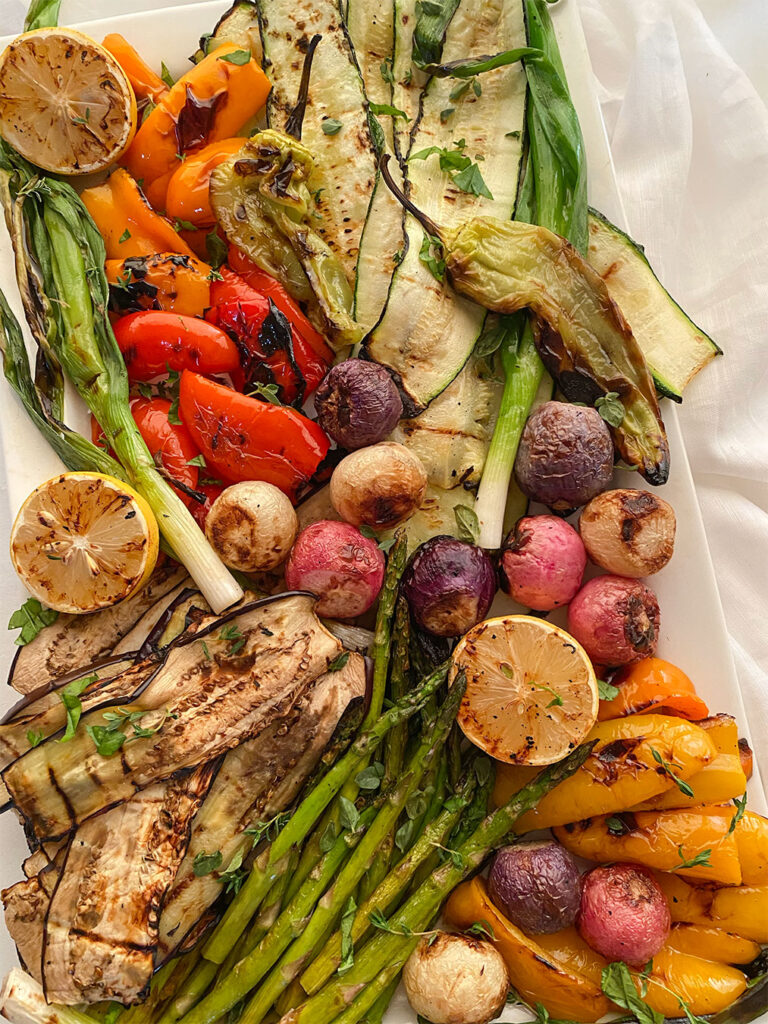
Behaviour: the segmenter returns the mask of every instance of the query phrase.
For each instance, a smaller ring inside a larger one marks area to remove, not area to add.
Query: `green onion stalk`
[[[545,0],[524,0],[530,45],[544,55],[523,57],[529,88],[527,117],[528,163],[515,218],[546,227],[565,237],[584,254],[587,248],[587,181],[583,137],[568,89],[556,38]],[[524,313],[505,318],[499,354],[499,360],[505,375],[505,384],[498,416],[478,491],[475,509],[480,526],[479,545],[493,550],[501,545],[506,509],[516,454],[524,426],[545,376],[545,371],[537,351],[530,319]]]
[[[55,372],[59,366],[72,383],[100,425],[123,470],[105,454],[96,459],[92,447],[56,423],[62,387],[54,380],[47,413],[40,388],[30,390],[19,377],[19,358],[8,358],[9,320],[4,303],[2,316],[6,338],[5,371],[35,423],[60,455],[66,455],[64,464],[112,473],[128,481],[147,499],[168,545],[190,573],[216,614],[242,598],[242,589],[219,559],[183,502],[162,477],[130,413],[128,375],[107,314],[108,296],[104,242],[77,193],[65,182],[42,176],[0,139],[0,193],[15,251],[17,277],[32,332],[45,362]],[[29,299],[32,294],[47,312],[41,317],[31,317]]]

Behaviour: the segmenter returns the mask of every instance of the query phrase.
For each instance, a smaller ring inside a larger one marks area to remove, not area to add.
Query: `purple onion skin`
[[[423,629],[438,636],[452,637],[461,635],[486,617],[496,592],[496,578],[493,564],[488,554],[481,548],[448,536],[438,536],[427,541],[417,551],[406,571],[403,581],[403,591],[415,620]]]
[[[333,367],[317,388],[315,395],[315,407],[319,424],[341,449],[354,450],[372,445],[385,440],[394,428],[403,413],[402,401],[391,375],[379,364],[358,359],[350,359]]]
[[[575,923],[581,900],[580,872],[573,856],[559,844],[548,839],[534,842],[518,844],[501,849],[494,859],[488,878],[488,888],[491,899],[510,921],[528,935],[551,934]]]
[[[607,425],[595,409],[561,402],[550,401],[544,404],[529,417],[522,434],[514,467],[515,476],[520,488],[527,497],[550,507],[553,511],[565,513],[585,504],[610,485],[613,472],[614,448]]]

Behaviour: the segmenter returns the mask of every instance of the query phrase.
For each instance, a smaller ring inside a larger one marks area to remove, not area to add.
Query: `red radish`
[[[357,528],[347,523],[324,520],[312,524],[300,533],[290,553],[285,570],[286,585],[289,589],[310,591],[318,595],[319,600],[316,609],[320,615],[345,619],[356,617],[369,609],[377,598],[383,582],[385,565],[384,555],[374,540],[364,537]]]
[[[669,908],[665,896],[649,871],[642,866],[631,864],[614,864],[595,868],[584,877],[578,923],[579,933],[589,945],[609,961],[621,960],[635,967],[642,967],[662,948],[669,934],[671,921]]]
[[[612,667],[628,664],[655,654],[659,636],[660,618],[658,601],[653,591],[638,580],[609,575],[590,580],[578,593],[569,606],[567,629],[584,648],[592,661]]]
[[[504,543],[501,559],[501,586],[516,602],[538,611],[550,611],[571,601],[579,589],[587,560],[584,546],[576,530],[561,518],[552,515],[524,516],[516,524]]]

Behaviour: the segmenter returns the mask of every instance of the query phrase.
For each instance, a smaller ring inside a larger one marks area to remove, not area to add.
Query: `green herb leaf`
[[[254,382],[253,389],[248,394],[249,397],[259,397],[274,405],[281,406],[283,405],[279,397],[279,386],[275,383],[268,383]]]
[[[216,228],[214,228],[207,234],[205,239],[208,262],[214,270],[217,270],[227,261],[228,251],[226,243],[221,239]]]
[[[505,315],[489,317],[484,328],[473,349],[473,355],[479,357],[487,357],[496,352],[504,341],[518,335],[518,322],[516,317]]]
[[[211,661],[212,659],[208,646],[205,640],[200,640],[201,648],[202,646],[203,653],[207,661]]]
[[[740,799],[734,798],[732,802],[736,808],[736,812],[732,818],[729,827],[727,835],[731,835],[735,830],[737,826],[742,819],[746,810],[747,804],[747,795],[746,791]]]
[[[445,276],[445,269],[446,265],[442,253],[442,246],[439,239],[430,236],[425,232],[423,236],[423,240],[420,249],[419,258],[427,267],[432,275],[437,281],[442,282]],[[442,255],[439,256],[434,256],[433,249]]]
[[[59,697],[65,708],[67,723],[65,732],[58,742],[68,742],[73,738],[82,713],[82,705],[79,697],[92,683],[98,680],[98,674],[94,673],[70,683],[60,691]]]
[[[396,830],[394,841],[396,847],[401,853],[405,853],[410,846],[415,828],[413,819],[409,819]]]
[[[672,763],[665,761],[659,751],[654,748],[650,748],[653,758],[662,768],[667,775],[673,780],[680,791],[687,796],[692,797],[695,795],[689,784],[680,779],[673,769]],[[679,767],[675,764],[674,767]]]
[[[486,197],[493,200],[493,196],[485,183],[477,163],[471,163],[468,167],[454,175],[453,182],[459,189],[469,194]]]
[[[32,749],[33,748],[40,744],[45,739],[45,735],[42,731],[28,730],[26,735],[27,741]]]
[[[164,62],[161,62],[161,72],[160,76],[162,80],[170,90],[175,83],[175,81]]]
[[[394,84],[394,78],[392,66],[392,59],[387,57],[380,65],[380,73],[383,80],[390,84]]]
[[[464,856],[458,851],[450,848],[434,841],[431,845],[435,846],[439,851],[440,859],[444,861],[450,859],[453,866],[458,869],[463,869],[465,866]]]
[[[189,220],[177,219],[174,222],[174,228],[177,232],[183,230],[192,231],[196,231],[197,229],[196,225],[192,224]]]
[[[249,63],[251,59],[251,51],[240,49],[231,52],[218,58],[220,60],[235,65],[242,66]]]
[[[218,850],[209,854],[203,851],[199,851],[196,855],[193,862],[193,872],[196,877],[202,877],[207,875],[218,869],[221,865],[223,858],[222,852]]]
[[[336,134],[342,129],[342,122],[334,118],[326,118],[321,124],[321,128],[324,134],[331,136]]]
[[[359,824],[360,815],[354,803],[344,796],[339,796],[340,810],[339,820],[343,828],[349,831],[355,831]]]
[[[325,854],[333,847],[336,837],[336,829],[334,821],[329,821],[319,841],[319,849],[321,853]]]
[[[609,964],[602,972],[601,986],[605,995],[620,1007],[635,1015],[636,1020],[641,1024],[663,1024],[664,1018],[662,1014],[654,1010],[645,1003],[636,990],[632,975],[627,965],[620,961]]]
[[[705,849],[696,854],[693,858],[686,860],[683,853],[683,848],[680,844],[677,849],[681,863],[675,866],[672,870],[681,870],[693,868],[699,866],[711,866],[710,858],[712,853],[712,848]]]
[[[119,238],[117,243],[121,244],[125,242],[131,238],[131,232],[126,228]]]
[[[205,458],[203,454],[200,454],[187,461],[186,465],[193,466],[202,468],[206,468],[206,463]]]
[[[602,396],[597,398],[594,404],[597,411],[604,421],[615,428],[619,427],[623,421],[625,413],[625,408],[619,397],[618,392],[609,392]]]
[[[223,276],[219,270],[211,268],[206,278],[210,282],[223,280]]]
[[[287,823],[291,816],[290,812],[280,812],[266,822],[259,822],[254,825],[248,827],[244,830],[244,834],[251,836],[253,849],[263,841],[274,842],[274,841]]]
[[[413,930],[407,926],[403,925],[397,926],[391,926],[381,910],[375,909],[369,913],[369,920],[372,926],[379,930],[395,935],[414,936]]]
[[[389,115],[396,119],[400,118],[407,122],[411,120],[404,111],[392,105],[369,102],[369,108],[372,113],[376,115]]]
[[[20,629],[20,633],[14,643],[19,646],[24,646],[33,640],[43,628],[55,622],[58,617],[58,612],[43,605],[39,600],[29,597],[21,607],[12,613],[8,625],[8,629]]]
[[[345,906],[340,922],[341,944],[341,960],[337,969],[337,974],[342,974],[351,969],[354,964],[354,942],[352,936],[352,927],[357,909],[357,905],[354,897],[350,896]]]
[[[465,934],[476,936],[494,941],[496,937],[493,928],[489,922],[485,920],[480,920],[475,922],[468,928],[464,930]]]
[[[244,858],[244,851],[241,849],[234,854],[225,871],[221,873],[218,880],[224,887],[225,894],[237,894],[242,886],[249,872],[241,866]]]
[[[330,663],[327,669],[327,672],[335,672],[339,671],[345,667],[349,660],[350,655],[350,651],[343,651],[339,656]]]
[[[453,113],[454,113],[456,108],[450,107],[442,110],[439,115],[441,123],[445,124]]]
[[[104,757],[112,757],[117,751],[121,749],[126,740],[126,734],[120,730],[116,730],[109,726],[93,725],[86,725],[86,731],[92,740],[99,754]]]
[[[618,816],[612,816],[607,819],[606,824],[609,833],[617,836],[627,834],[630,830],[629,826]]]
[[[456,504],[453,510],[457,528],[457,535],[460,540],[473,544],[477,544],[480,532],[480,526],[478,518],[474,508],[463,504]]]
[[[149,116],[156,108],[157,105],[150,96],[146,100],[141,113],[141,124],[142,126]]]
[[[600,699],[609,701],[614,699],[618,696],[619,690],[618,688],[599,678],[597,682],[599,697]]]
[[[405,806],[405,810],[408,818],[412,821],[414,821],[423,815],[427,808],[427,794],[422,790],[417,790],[408,797]]]
[[[462,97],[470,88],[470,80],[460,82],[454,87],[449,94],[449,100],[454,101]]]
[[[377,790],[380,786],[385,772],[384,765],[379,762],[374,762],[355,775],[355,782],[360,789],[370,791]]]
[[[227,652],[227,656],[231,657],[238,653],[242,649],[246,642],[246,638],[236,624],[231,624],[222,628],[219,633],[219,638],[231,644]]]

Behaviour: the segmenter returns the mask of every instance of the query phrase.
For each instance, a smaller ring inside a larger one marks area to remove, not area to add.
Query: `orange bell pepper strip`
[[[743,879],[736,837],[729,829],[735,812],[733,807],[716,806],[685,810],[628,813],[619,818],[612,816],[601,816],[554,828],[558,840],[574,854],[599,863],[619,861],[635,862],[657,870],[682,873],[686,879],[699,879],[726,885],[740,885]]]
[[[191,155],[176,168],[167,185],[166,204],[166,213],[170,217],[189,222],[197,227],[211,227],[217,222],[210,203],[209,194],[210,178],[214,169],[241,150],[246,139],[236,137],[213,142]]]
[[[121,260],[106,260],[107,279],[110,285],[110,310],[121,314],[143,310],[160,310],[201,318],[210,305],[211,267],[195,257],[173,253],[158,253],[148,256],[129,257]]]
[[[666,896],[673,922],[684,922],[720,928],[762,944],[768,943],[768,886],[738,886],[719,887],[691,885],[677,873],[654,872],[655,880]]]
[[[720,714],[695,723],[705,730],[717,749],[716,758],[687,780],[693,794],[684,793],[676,786],[632,808],[633,811],[646,810],[664,810],[691,807],[700,805],[726,803],[742,795],[746,787],[746,779],[738,752],[738,728],[735,719],[731,715]]]
[[[613,700],[600,702],[598,720],[603,721],[631,714],[646,713],[668,713],[692,720],[707,718],[709,713],[706,703],[697,696],[692,681],[683,671],[670,663],[658,658],[648,658],[622,669],[612,680],[613,685],[618,686],[619,693]]]
[[[319,357],[330,365],[334,360],[334,354],[322,335],[310,322],[297,303],[277,280],[260,268],[247,256],[234,246],[230,245],[227,262],[230,268],[255,290],[272,300],[277,308],[283,312]]]
[[[116,59],[125,73],[138,100],[150,100],[156,105],[168,91],[168,87],[162,80],[143,59],[134,47],[120,33],[110,33],[103,39],[102,44]]]
[[[241,65],[226,59],[238,50],[232,43],[224,43],[178,80],[146,118],[140,127],[122,162],[137,179],[143,179],[147,185],[175,172],[181,158],[209,143],[233,137],[241,127],[263,107],[270,90],[270,83],[257,61],[252,58]]]
[[[444,908],[444,918],[449,925],[459,929],[467,929],[477,922],[488,924],[494,937],[492,941],[507,965],[512,986],[530,1004],[540,1003],[556,1018],[581,1022],[594,1022],[610,1011],[614,1006],[602,993],[600,985],[575,969],[560,964],[538,941],[527,936],[505,917],[491,901],[483,878],[477,877],[470,881],[462,883],[453,891]]]
[[[590,817],[613,814],[666,791],[676,784],[667,774],[659,771],[659,765],[652,754],[655,749],[666,761],[678,765],[675,770],[680,778],[687,780],[717,756],[716,747],[703,729],[682,719],[656,714],[623,718],[597,724],[586,739],[597,741],[596,747],[580,769],[539,801],[538,805],[519,819],[515,826],[517,833],[566,824],[577,816]],[[498,763],[493,798],[497,805],[503,804],[537,772],[535,768]]]
[[[107,259],[121,259],[134,256],[146,256],[162,252],[175,252],[193,256],[192,251],[180,237],[169,221],[152,210],[134,178],[123,168],[117,168],[104,183],[82,191],[81,197],[105,242]]]
[[[702,925],[679,922],[673,925],[666,945],[671,949],[727,964],[746,964],[751,962],[760,954],[760,945],[752,940],[718,928]]]
[[[753,752],[746,738],[740,737],[738,741],[738,750],[741,764],[747,779],[751,779],[753,772]]]

